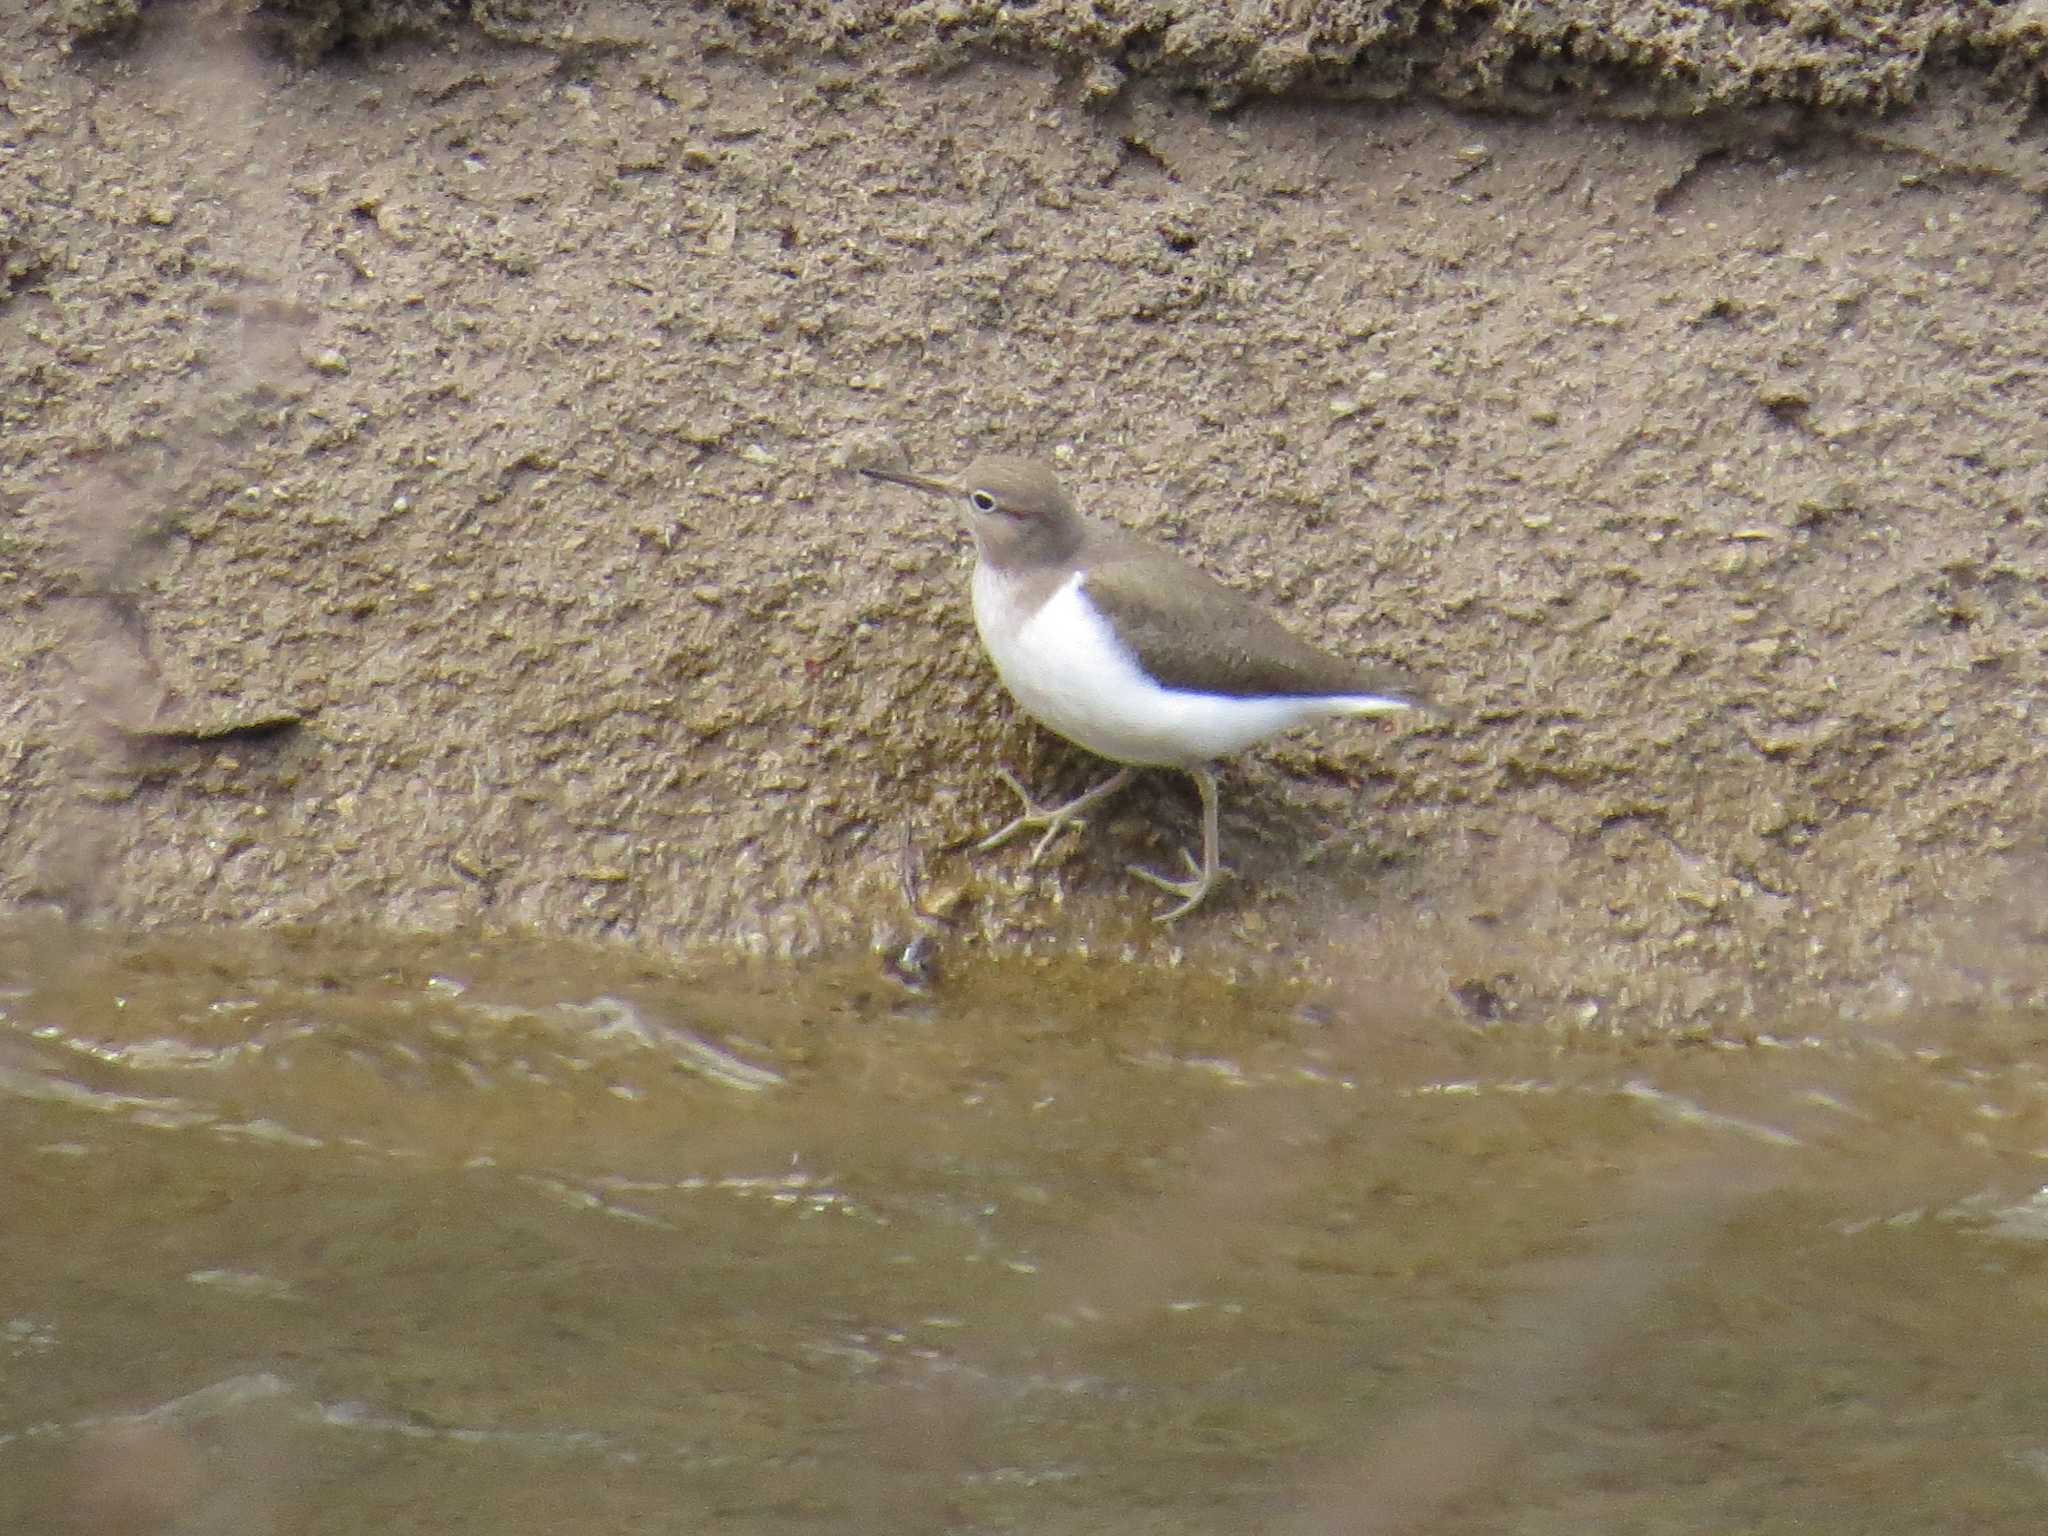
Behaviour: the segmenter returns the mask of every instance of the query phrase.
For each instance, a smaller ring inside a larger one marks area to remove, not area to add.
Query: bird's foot
[[[1053,841],[1066,826],[1079,820],[1084,809],[1124,786],[1131,776],[1131,769],[1122,769],[1107,780],[1064,804],[1048,807],[1040,805],[1018,778],[1007,769],[998,767],[998,776],[1018,797],[1025,808],[1017,816],[976,845],[976,852],[986,852],[1003,845],[1019,832],[1042,829],[1042,834],[1034,846],[1027,863],[1034,866]]]
[[[1178,905],[1163,913],[1155,915],[1154,921],[1163,924],[1170,923],[1185,915],[1201,903],[1217,882],[1221,870],[1214,868],[1204,869],[1187,850],[1183,849],[1181,855],[1189,870],[1191,878],[1183,880],[1175,879],[1134,864],[1126,866],[1129,873],[1181,899]]]

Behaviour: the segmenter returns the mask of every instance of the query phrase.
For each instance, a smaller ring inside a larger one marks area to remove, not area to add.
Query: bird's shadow
[[[1390,834],[1378,808],[1397,780],[1391,773],[1314,754],[1286,769],[1263,757],[1239,758],[1218,766],[1220,862],[1234,881],[1303,895],[1350,890],[1413,857],[1406,838]],[[1182,849],[1198,857],[1202,841],[1200,793],[1189,774],[1168,767],[1142,770],[1128,787],[1088,812],[1048,848],[1040,864],[1089,883],[1123,881],[1126,863],[1178,870]],[[1041,804],[1062,804],[1100,783],[1115,771],[1115,765],[1078,749],[1050,743],[1012,755],[1013,770]],[[998,827],[1019,808],[999,784],[987,801],[986,828]]]

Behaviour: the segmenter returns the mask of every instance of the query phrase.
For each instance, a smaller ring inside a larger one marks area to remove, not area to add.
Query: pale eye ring
[[[969,496],[970,505],[977,511],[983,513],[993,513],[997,506],[996,498],[987,490],[973,490]]]

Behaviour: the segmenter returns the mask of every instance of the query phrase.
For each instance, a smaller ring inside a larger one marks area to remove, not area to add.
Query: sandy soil
[[[108,920],[508,925],[678,949],[900,944],[918,931],[906,885],[955,942],[1045,943],[1377,975],[1497,1016],[1592,1030],[1744,1029],[1765,1018],[2048,999],[2048,263],[2042,13],[2026,7],[1862,8],[1860,30],[1811,8],[1587,5],[1546,21],[1447,7],[1303,31],[1274,16],[1174,5],[593,7],[77,4],[0,18],[0,903]],[[994,765],[1070,789],[1100,768],[1017,719],[973,643],[961,531],[939,510],[846,473],[885,456],[944,469],[985,448],[1055,455],[1086,504],[1192,553],[1325,645],[1428,674],[1461,716],[1413,729],[1334,728],[1250,754],[1225,777],[1226,888],[1210,910],[1162,935],[1122,863],[1163,859],[1194,830],[1186,783],[1151,783],[1037,869],[965,845],[1008,810]]]

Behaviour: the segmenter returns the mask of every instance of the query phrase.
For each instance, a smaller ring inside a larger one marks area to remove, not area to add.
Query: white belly
[[[981,637],[1005,686],[1028,713],[1061,736],[1113,761],[1144,766],[1187,768],[1225,757],[1289,728],[1331,715],[1386,712],[1404,706],[1373,697],[1220,697],[1163,688],[1146,676],[1100,615],[1083,599],[1077,572],[1038,611],[1020,622],[998,586],[978,564],[972,582],[973,609]]]

